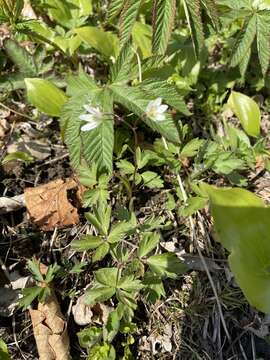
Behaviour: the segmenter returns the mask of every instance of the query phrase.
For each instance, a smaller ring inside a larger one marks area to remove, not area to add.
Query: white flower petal
[[[167,111],[168,109],[168,105],[160,105],[158,109],[158,113],[163,113]]]
[[[90,131],[94,129],[99,126],[99,123],[97,122],[93,122],[95,121],[88,123],[84,125],[81,127],[81,131],[85,132],[86,131]]]
[[[150,101],[147,106],[146,109],[146,113],[148,113],[152,111],[153,109],[154,107],[155,109],[154,102],[155,101]]]
[[[81,120],[89,122],[93,121],[93,115],[89,114],[82,114],[84,115],[80,115],[79,118]]]
[[[88,112],[93,115],[97,117],[101,117],[102,115],[102,114],[99,108],[98,107],[94,108],[96,107],[93,107],[89,109]]]
[[[163,98],[159,97],[153,101],[153,105],[157,108],[162,104],[162,99]]]
[[[157,114],[154,120],[159,122],[160,121],[164,121],[166,117],[165,116],[165,115],[160,113],[158,114]]]

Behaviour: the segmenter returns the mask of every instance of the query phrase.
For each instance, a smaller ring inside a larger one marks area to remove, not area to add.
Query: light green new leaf
[[[232,91],[228,101],[228,105],[238,118],[240,120],[241,124],[248,135],[255,137],[259,136],[260,130],[260,125],[261,117],[260,110],[256,102],[248,96],[238,92]]]
[[[40,111],[48,115],[53,116],[59,117],[62,107],[66,103],[67,99],[63,91],[58,88],[50,81],[37,78],[26,78],[25,81],[28,101]]]
[[[132,32],[132,38],[134,43],[139,49],[142,54],[142,58],[144,59],[148,58],[152,56],[151,45],[152,29],[150,25],[144,24],[140,22],[135,22]]]
[[[220,189],[204,184],[202,186],[209,196],[212,214],[214,218],[215,226],[216,231],[221,242],[230,253],[229,258],[229,264],[240,287],[251,305],[266,313],[270,313],[270,227],[269,223],[270,211],[270,207],[265,207],[262,200],[252,193],[242,189]]]
[[[153,7],[153,28],[152,49],[154,54],[163,55],[166,51],[172,30],[173,28],[176,10],[176,0],[155,0]]]
[[[160,238],[160,234],[156,233],[144,233],[141,240],[139,244],[139,247],[137,252],[139,257],[144,257],[154,249],[155,249],[158,244],[159,244]]]
[[[3,160],[2,159],[2,164],[9,163],[7,162],[14,161],[21,161],[26,163],[30,163],[34,161],[34,159],[32,156],[25,152],[20,151],[16,151],[16,152],[11,153],[5,156]]]
[[[114,348],[112,344],[106,343],[102,344],[97,344],[90,350],[88,359],[95,360],[115,360],[116,358],[116,353]]]
[[[22,291],[22,293],[23,297],[19,299],[19,307],[23,307],[22,308],[23,311],[27,309],[31,304],[35,298],[39,296],[44,289],[44,288],[37,286],[29,288],[24,288]]]
[[[72,249],[76,250],[77,251],[83,251],[97,248],[98,247],[103,244],[103,238],[99,236],[87,235],[86,235],[81,238],[82,239],[77,239],[72,241],[71,244]]]
[[[179,212],[181,216],[187,217],[192,215],[199,210],[203,209],[206,206],[207,202],[207,198],[196,196],[197,197],[192,197],[188,199],[187,204],[184,208],[180,209],[180,212]]]
[[[78,333],[77,334],[80,346],[85,348],[88,349],[89,349],[95,345],[102,337],[102,328],[99,328],[92,326],[89,328],[85,328]]]
[[[180,260],[179,259],[176,254],[168,252],[158,255],[154,255],[148,258],[147,262],[151,270],[156,274],[162,276],[160,277],[176,278],[187,270],[186,265]]]
[[[151,171],[147,171],[141,174],[141,175],[143,179],[143,182],[145,186],[151,189],[163,188],[164,187],[164,183],[160,176],[156,173]]]
[[[83,41],[98,51],[103,55],[109,59],[111,57],[117,58],[119,51],[119,41],[116,35],[110,32],[105,31],[96,27],[88,26],[76,29],[75,31],[81,39]]]
[[[8,348],[5,342],[0,338],[0,359],[3,360],[10,360],[10,357],[8,352]]]

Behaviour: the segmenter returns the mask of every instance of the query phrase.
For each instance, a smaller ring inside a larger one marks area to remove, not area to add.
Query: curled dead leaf
[[[50,183],[33,188],[26,188],[24,194],[27,210],[33,222],[44,231],[52,231],[55,227],[62,228],[74,225],[79,222],[79,217],[77,209],[72,204],[69,200],[69,193],[78,191],[78,185],[74,179],[68,179],[64,181],[60,179],[50,182]]]

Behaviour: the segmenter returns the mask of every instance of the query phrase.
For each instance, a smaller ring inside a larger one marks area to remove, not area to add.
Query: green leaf
[[[144,277],[143,281],[144,287],[144,294],[146,298],[147,302],[154,304],[155,304],[158,299],[159,301],[161,297],[165,297],[166,293],[163,284],[161,277],[154,274],[150,272],[147,272]]]
[[[106,235],[106,231],[103,226],[103,225],[96,216],[92,214],[89,212],[85,214],[86,219],[98,230],[101,235]]]
[[[33,258],[33,260],[28,260],[27,265],[27,266],[29,270],[32,274],[36,281],[43,282],[44,279],[43,276],[40,271],[40,262]]]
[[[125,276],[120,279],[117,287],[124,290],[128,292],[132,292],[141,290],[143,287],[143,286],[140,280],[136,279],[135,280],[133,275],[129,275],[131,276]]]
[[[186,217],[193,215],[193,214],[202,209],[206,206],[207,202],[207,198],[203,198],[198,196],[196,197],[192,197],[188,199],[187,204],[184,208],[180,209],[180,215]]]
[[[182,97],[177,91],[174,85],[171,84],[166,81],[162,81],[155,79],[146,79],[141,83],[139,87],[141,88],[152,96],[161,97],[164,101],[164,102],[173,107],[181,113],[187,116],[191,115],[190,114]]]
[[[116,354],[113,345],[106,343],[102,344],[103,345],[98,344],[96,345],[90,350],[88,360],[115,360],[116,358]]]
[[[261,199],[247,190],[239,189],[219,189],[206,184],[202,184],[203,189],[208,193],[210,199],[211,211],[214,218],[215,229],[219,239],[223,245],[230,253],[228,260],[231,269],[235,276],[236,280],[250,304],[259,310],[269,314],[270,310],[270,228],[269,224],[270,208],[265,206]]]
[[[6,155],[2,161],[2,164],[9,163],[7,162],[14,161],[21,161],[26,163],[26,164],[30,163],[34,161],[34,158],[28,154],[24,152],[20,151],[16,151],[18,152],[9,153],[11,154]]]
[[[120,47],[123,47],[129,40],[131,35],[132,29],[136,21],[141,3],[141,0],[126,0],[122,9],[119,23],[120,41]]]
[[[145,256],[149,253],[156,248],[159,243],[160,239],[160,234],[158,233],[149,233],[147,232],[142,235],[142,238],[139,244],[139,247],[137,252],[139,257],[141,258]]]
[[[164,187],[164,183],[160,176],[156,173],[151,171],[147,171],[141,174],[145,186],[151,189],[163,188]]]
[[[150,25],[144,24],[140,22],[135,22],[134,27],[133,25],[132,36],[133,42],[139,49],[142,55],[142,58],[145,59],[151,56],[152,56],[151,45],[152,29]]]
[[[270,55],[270,35],[269,37],[270,29],[269,23],[270,19],[270,15],[266,16],[258,14],[256,15],[257,25],[257,44],[258,54],[262,70],[263,75],[264,77],[269,67]]]
[[[96,164],[94,164],[90,167],[85,165],[80,166],[78,170],[79,170],[79,182],[83,185],[87,187],[91,187],[97,184],[98,180],[97,179],[97,168]]]
[[[103,120],[99,126],[93,130],[86,132],[82,134],[83,149],[84,157],[88,164],[96,163],[99,174],[105,172],[111,174],[112,172],[113,149],[114,145],[114,134],[113,111],[113,101],[112,94],[110,90],[105,88],[97,97],[96,101],[98,105],[99,103],[102,110],[105,115]]]
[[[77,334],[80,346],[84,348],[89,349],[91,348],[102,339],[102,328],[99,328],[92,326],[91,327],[83,329],[78,333]]]
[[[116,288],[117,287],[118,275],[118,269],[114,267],[115,268],[106,268],[100,269],[95,272],[95,277],[96,281],[102,285],[108,286]]]
[[[61,110],[67,99],[63,91],[58,88],[50,81],[36,78],[26,78],[25,81],[27,92],[27,97],[29,102],[34,106],[38,108],[38,110],[48,115],[53,116],[59,117]]]
[[[132,229],[132,225],[128,222],[121,222],[113,226],[108,237],[108,242],[112,244],[121,241],[126,235],[129,230]]]
[[[202,145],[203,145],[205,141],[203,140],[198,138],[194,138],[184,146],[180,153],[181,157],[195,157],[198,152],[198,151]]]
[[[92,288],[88,289],[87,289],[85,294],[86,296],[85,300],[85,304],[90,305],[95,304],[99,302],[103,302],[109,300],[115,293],[116,289],[112,287],[108,286],[93,286]]]
[[[107,58],[110,59],[112,56],[115,60],[117,58],[119,51],[119,41],[116,35],[110,32],[105,31],[96,27],[87,26],[80,28],[76,29],[75,31],[81,39],[83,41],[98,51]]]
[[[40,295],[43,290],[43,288],[38,286],[34,286],[36,287],[26,288],[22,289],[22,293],[23,297],[19,299],[19,307],[22,307],[23,312],[25,310],[31,305],[35,298],[36,298]]]
[[[232,91],[228,101],[228,105],[238,118],[247,134],[254,137],[258,137],[260,130],[260,125],[261,117],[260,110],[256,102],[248,96],[238,92]]]
[[[37,65],[35,64],[34,57],[29,53],[15,41],[11,39],[6,39],[4,42],[4,47],[9,57],[18,68],[19,69],[21,73],[23,73],[25,77],[30,76],[36,76],[37,74]]]
[[[244,170],[246,167],[245,163],[242,159],[238,159],[232,152],[223,152],[225,153],[220,153],[217,158],[214,162],[212,166],[212,169],[218,174],[223,174],[228,175],[232,173],[233,171],[238,170]]]
[[[106,325],[106,333],[104,337],[104,340],[110,343],[111,343],[118,332],[119,330],[120,325],[120,321],[117,310],[113,310],[115,311],[111,311],[108,317],[108,319]]]
[[[72,249],[76,250],[77,251],[84,251],[92,249],[96,249],[98,247],[103,244],[103,238],[99,236],[87,235],[86,235],[79,239],[77,239],[72,241],[71,244]]]
[[[10,360],[10,357],[8,352],[8,348],[5,342],[0,338],[0,359],[3,360]]]
[[[191,34],[193,43],[194,50],[197,57],[199,57],[199,55],[203,48],[205,39],[204,37],[204,33],[202,17],[201,12],[201,1],[199,0],[190,1],[184,0],[184,7],[186,10],[186,15]]]
[[[92,261],[93,263],[97,262],[101,260],[109,253],[110,249],[110,247],[108,243],[107,242],[102,244],[96,249],[96,250],[93,256],[92,257]]]
[[[170,141],[175,142],[180,142],[179,134],[178,129],[172,118],[169,114],[166,114],[166,118],[164,121],[158,122],[152,120],[146,117],[145,111],[149,101],[154,100],[152,96],[144,91],[138,86],[131,87],[126,85],[120,85],[112,84],[110,87],[114,95],[115,102],[118,102],[134,113],[144,121],[150,127],[164,136]]]
[[[162,277],[166,277],[175,279],[176,278],[187,270],[186,266],[176,255],[176,254],[168,252],[169,253],[165,253],[158,255],[154,255],[148,258],[147,262],[152,272]]]
[[[161,55],[165,53],[167,48],[171,33],[173,28],[176,11],[176,0],[154,0],[153,9],[153,28],[152,49],[154,54]]]
[[[246,55],[254,40],[256,33],[256,25],[257,23],[256,18],[257,20],[256,15],[252,15],[246,22],[243,29],[240,32],[238,38],[235,43],[234,47],[232,51],[232,56],[230,64],[233,67],[238,65]]]
[[[69,75],[67,78],[67,85],[66,94],[69,96],[79,96],[83,91],[83,93],[97,90],[99,88],[98,87],[94,80],[88,75],[84,72],[80,71],[78,75]]]
[[[131,79],[132,71],[132,65],[133,67],[132,58],[133,60],[135,54],[131,42],[127,42],[123,47],[121,50],[119,55],[115,63],[110,69],[111,81],[114,83],[119,83],[123,82],[126,83]]]
[[[109,21],[112,21],[115,17],[119,15],[124,5],[125,0],[112,0],[109,5],[108,10],[108,15]]]

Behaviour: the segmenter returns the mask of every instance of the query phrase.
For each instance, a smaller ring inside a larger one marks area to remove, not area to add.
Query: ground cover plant
[[[1,188],[0,203],[1,230],[0,309],[0,359],[92,359],[97,360],[168,359],[269,359],[270,268],[269,197],[270,182],[269,120],[270,2],[266,0],[132,0],[30,0],[0,0],[0,97]]]

